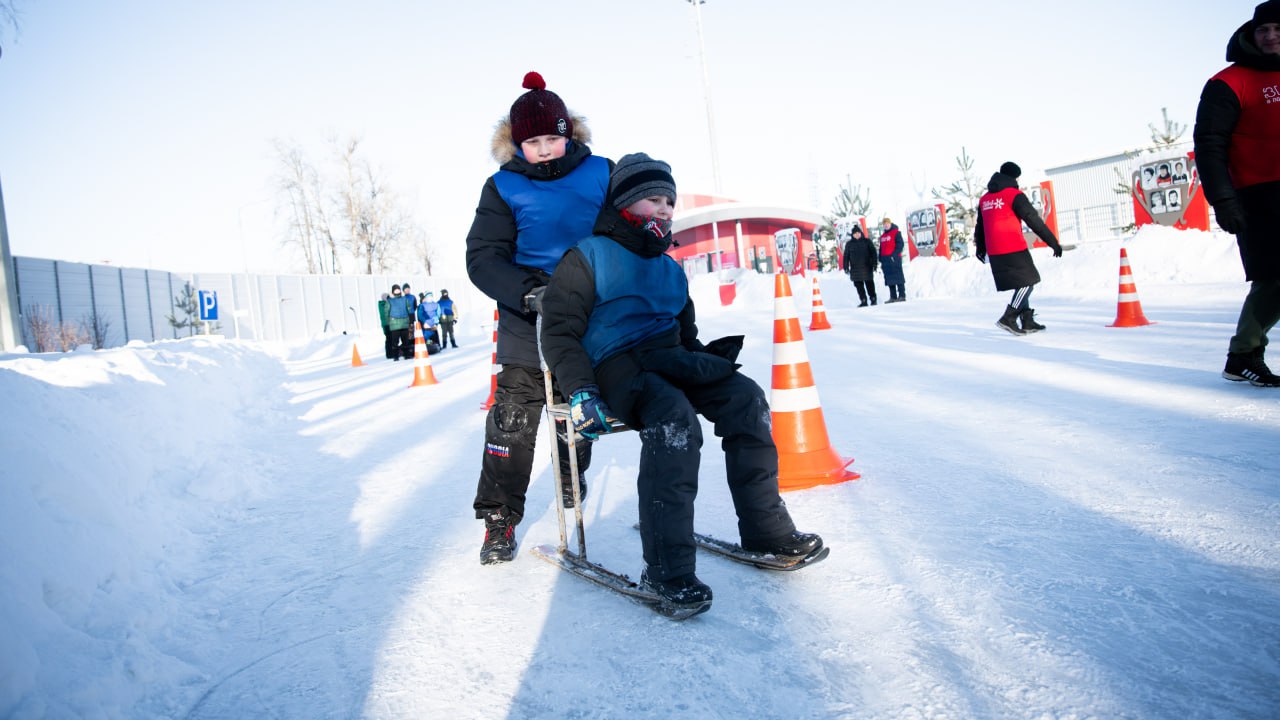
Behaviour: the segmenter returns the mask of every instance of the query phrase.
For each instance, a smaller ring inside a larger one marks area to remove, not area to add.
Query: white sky
[[[149,0],[114,2],[14,0],[24,13],[18,38],[6,28],[0,67],[0,172],[13,254],[184,271],[297,271],[277,246],[271,139],[301,142],[318,162],[328,136],[360,136],[369,157],[429,231],[448,273],[461,271],[462,249],[481,185],[495,168],[487,149],[492,126],[520,93],[523,73],[536,69],[572,109],[589,117],[596,153],[614,158],[639,150],[671,162],[683,193],[712,189],[706,115],[692,6],[686,0],[521,2],[243,2],[195,3]],[[966,145],[983,178],[1004,160],[1017,160],[1026,173],[1144,145],[1162,107],[1190,129],[1199,92],[1208,77],[1223,67],[1226,39],[1251,14],[1255,2],[1187,0],[1145,3],[1103,1],[986,3],[711,0],[701,7],[725,195],[826,211],[845,177],[870,188],[874,211],[900,217],[920,189],[954,180],[954,159]]]

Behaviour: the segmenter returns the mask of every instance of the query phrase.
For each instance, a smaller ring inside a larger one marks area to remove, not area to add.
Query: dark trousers
[[[1268,342],[1267,335],[1280,319],[1280,280],[1256,280],[1251,283],[1250,290],[1242,306],[1237,325],[1236,334],[1230,339],[1229,352],[1236,353],[1247,353],[1259,348],[1265,348]]]
[[[1020,312],[1030,309],[1029,298],[1034,286],[1026,286],[1013,291],[1009,305]]]
[[[388,359],[392,359],[396,356],[393,350],[393,337],[392,332],[388,326],[383,326],[384,338],[384,347],[385,357]]]
[[[641,377],[644,389],[634,411],[639,420],[642,445],[638,482],[640,530],[644,557],[651,579],[666,580],[695,571],[694,510],[703,438],[698,414],[713,422],[716,435],[722,438],[728,483],[738,520],[739,534],[745,539],[773,539],[796,530],[778,491],[778,456],[770,431],[770,412],[763,390],[751,380],[738,372],[723,380],[681,390],[657,374],[645,372]]]
[[[891,300],[905,300],[905,284],[891,284],[887,286],[890,290]]]
[[[546,399],[542,372],[533,368],[505,365],[498,375],[494,401],[486,420],[485,446],[480,477],[473,506],[477,518],[483,518],[487,513],[502,507],[508,508],[517,522],[523,517],[539,424]],[[591,444],[587,442],[576,443],[578,468],[581,476],[590,464]],[[570,477],[569,456],[566,442],[558,439],[561,478],[567,485]],[[557,388],[553,399],[558,403],[562,401]]]
[[[854,280],[853,282],[861,303],[865,303],[869,300],[874,303],[877,299],[874,281],[868,281]]]
[[[455,321],[441,318],[439,326],[441,335],[440,338],[440,344],[442,348],[447,344],[453,347],[457,347],[454,335],[454,327]]]
[[[391,330],[391,354],[388,356],[393,358],[397,355],[403,358],[410,359],[414,356],[414,343],[413,330],[411,327],[397,330]]]

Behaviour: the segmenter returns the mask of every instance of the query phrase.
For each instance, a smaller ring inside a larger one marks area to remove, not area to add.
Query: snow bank
[[[124,715],[148,682],[177,683],[183,679],[158,675],[158,667],[173,667],[172,650],[155,644],[167,598],[182,591],[171,582],[166,568],[187,566],[202,533],[216,530],[230,508],[259,492],[259,476],[249,468],[219,463],[223,456],[239,457],[247,447],[267,454],[243,430],[277,422],[281,363],[254,345],[206,339],[187,339],[87,353],[0,356],[0,451],[5,459],[5,480],[0,486],[0,589],[0,716],[65,716],[72,708],[99,707],[107,715]],[[14,705],[35,684],[59,690],[47,706]]]

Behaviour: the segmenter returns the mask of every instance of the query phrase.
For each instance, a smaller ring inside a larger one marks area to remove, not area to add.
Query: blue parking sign
[[[198,292],[199,312],[199,319],[206,322],[218,320],[218,311],[217,296],[215,291],[204,291],[202,290]]]

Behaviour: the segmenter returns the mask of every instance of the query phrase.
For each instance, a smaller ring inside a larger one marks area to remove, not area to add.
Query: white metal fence
[[[176,304],[188,282],[194,291],[216,291],[219,311],[216,332],[231,338],[280,341],[301,340],[323,332],[381,333],[377,302],[395,284],[409,282],[413,293],[449,291],[459,310],[459,336],[481,333],[481,328],[492,321],[494,303],[461,276],[317,275],[266,275],[235,273],[204,273],[188,274],[14,256],[13,266],[23,344],[35,349],[31,318],[40,316],[59,325],[86,325],[95,321],[103,332],[102,346],[114,348],[135,339],[148,342],[185,336],[191,331],[175,328],[168,318],[183,320],[187,316]]]

